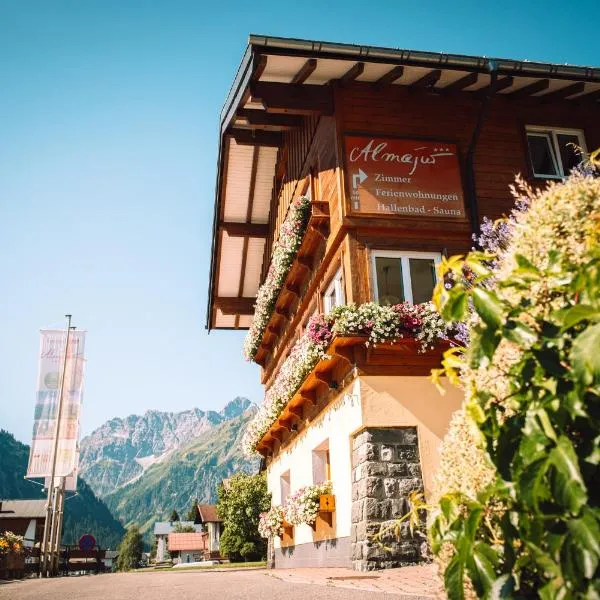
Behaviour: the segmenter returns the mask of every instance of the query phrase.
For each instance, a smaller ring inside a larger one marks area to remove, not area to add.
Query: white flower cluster
[[[317,363],[325,357],[326,346],[315,343],[305,334],[297,341],[288,357],[284,362],[271,386],[266,392],[264,400],[256,414],[246,429],[242,441],[243,450],[247,456],[251,456],[255,453],[256,445],[277,419],[289,401],[300,387],[306,377]]]
[[[320,496],[332,493],[332,483],[328,481],[322,483],[303,487],[294,494],[288,497],[284,505],[275,505],[267,512],[260,515],[258,531],[262,537],[267,538],[282,535],[284,522],[294,526],[305,524],[312,525],[316,520],[320,506]]]
[[[252,360],[260,346],[264,332],[273,312],[277,298],[301,244],[306,228],[310,211],[310,199],[302,196],[292,202],[287,216],[282,225],[278,241],[274,245],[270,265],[265,281],[259,288],[256,299],[254,317],[244,342],[243,355],[246,360]]]
[[[315,521],[319,511],[320,503],[320,497],[325,494],[330,494],[332,489],[331,482],[325,482],[323,483],[304,487],[288,498],[283,508],[285,520],[292,525],[298,525],[305,524],[312,525]]]
[[[284,516],[283,506],[277,505],[271,508],[268,512],[261,513],[259,519],[258,530],[261,537],[268,538],[282,535]]]

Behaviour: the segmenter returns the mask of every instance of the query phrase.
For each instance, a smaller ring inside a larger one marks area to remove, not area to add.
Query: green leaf
[[[451,290],[443,307],[442,314],[445,320],[457,322],[464,320],[468,306],[468,296],[465,291],[458,289],[456,290]]]
[[[506,338],[522,347],[528,348],[537,341],[538,337],[535,331],[520,321],[510,320],[506,324],[503,330],[503,333]]]
[[[559,437],[556,447],[551,451],[548,458],[556,470],[556,477],[553,478],[553,483],[552,490],[555,501],[569,510],[573,513],[577,513],[586,503],[588,498],[585,485],[579,468],[577,456],[575,451],[571,442],[565,435]]]
[[[567,524],[569,530],[580,545],[600,558],[600,526],[594,514],[589,510],[584,508],[582,518],[569,520]]]
[[[499,560],[495,551],[487,544],[483,542],[477,542],[474,547],[473,552],[473,562],[477,573],[476,577],[480,583],[483,593],[488,593],[496,579],[496,573],[495,569]],[[472,580],[473,575],[470,573]]]
[[[498,600],[514,598],[514,590],[515,582],[512,574],[505,574],[495,580],[489,592],[488,596],[489,600]]]
[[[504,308],[502,303],[496,294],[482,287],[477,287],[473,289],[472,296],[475,309],[486,325],[490,328],[497,329],[502,326],[504,319]]]
[[[582,333],[576,337],[572,347],[570,356],[574,369],[576,375],[581,382],[586,385],[590,385],[595,381],[600,380],[600,323],[593,326],[589,327]]]
[[[585,320],[595,321],[600,320],[600,311],[589,305],[579,304],[568,309],[557,312],[558,319],[562,324],[562,332]]]
[[[549,466],[549,459],[546,457],[537,460],[527,466],[521,473],[518,481],[521,494],[521,500],[528,508],[539,511],[539,502],[548,498],[549,494],[547,489],[544,489],[544,479]]]
[[[444,586],[449,600],[464,600],[464,566],[457,553],[449,563],[444,573]]]

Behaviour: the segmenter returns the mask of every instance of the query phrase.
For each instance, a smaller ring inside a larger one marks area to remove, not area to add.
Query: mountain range
[[[240,440],[245,427],[257,410],[248,399],[239,397],[228,403],[220,412],[194,409],[178,413],[148,411],[142,416],[133,415],[123,419],[116,418],[108,421],[81,441],[80,474],[125,526],[136,523],[146,535],[147,542],[154,521],[168,518],[174,508],[183,516],[195,499],[201,502],[215,503],[218,485],[236,471],[256,471],[258,463],[244,458],[241,448]]]

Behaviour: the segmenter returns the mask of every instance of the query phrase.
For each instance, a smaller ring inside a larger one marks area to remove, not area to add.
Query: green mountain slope
[[[78,495],[68,499],[65,505],[65,517],[63,533],[63,544],[75,544],[84,533],[92,533],[96,538],[100,546],[104,548],[116,548],[124,533],[124,529],[119,521],[115,519],[104,502],[95,496],[91,489],[83,480],[79,478],[78,485]],[[41,486],[23,478],[26,472],[29,451],[29,447],[16,440],[11,434],[4,430],[0,430],[0,499],[29,499],[46,498]]]
[[[174,508],[180,515],[186,513],[192,501],[196,498],[201,502],[211,503],[216,501],[217,489],[222,480],[241,470],[252,472],[258,468],[258,462],[245,459],[242,452],[240,441],[245,427],[256,411],[256,407],[251,407],[240,415],[210,429],[176,451],[163,462],[154,464],[148,468],[140,478],[104,497],[106,504],[126,525],[137,523],[149,541],[149,534],[155,521],[167,519]]]

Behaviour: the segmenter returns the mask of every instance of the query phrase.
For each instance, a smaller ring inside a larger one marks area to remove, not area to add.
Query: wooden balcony
[[[277,343],[293,316],[294,310],[302,296],[305,284],[309,280],[316,266],[315,257],[320,247],[329,234],[329,203],[322,201],[312,201],[311,206],[311,212],[305,234],[295,259],[291,266],[275,304],[274,310],[263,334],[262,341],[253,360],[264,368]]]
[[[413,338],[404,338],[392,343],[379,344],[375,346],[366,346],[367,336],[338,336],[333,339],[327,351],[328,358],[319,362],[305,380],[279,416],[257,445],[257,451],[266,457],[271,456],[285,446],[299,432],[309,424],[337,395],[337,390],[342,389],[350,376],[366,375],[428,376],[432,368],[440,367],[443,352],[450,346],[448,342],[440,343],[432,350],[423,353],[419,352],[420,342]]]

